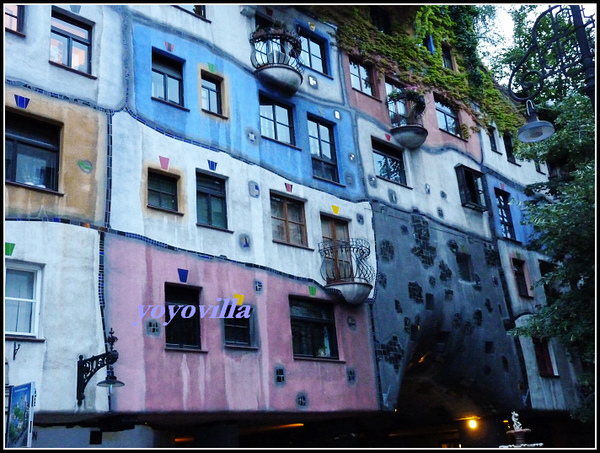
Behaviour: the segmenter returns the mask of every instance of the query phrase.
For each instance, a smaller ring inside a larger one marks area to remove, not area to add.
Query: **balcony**
[[[424,98],[421,94],[412,90],[404,89],[391,92],[388,96],[388,103],[390,107],[390,114],[392,125],[390,132],[399,144],[405,148],[412,150],[419,148],[426,140],[428,132],[422,125],[422,115],[424,114],[426,106]]]
[[[291,95],[297,92],[303,80],[303,68],[300,61],[302,48],[300,39],[294,33],[278,28],[261,28],[250,34],[250,42],[253,46],[251,57],[251,62],[255,70],[256,77],[264,83],[279,88]]]
[[[321,269],[321,275],[326,282],[326,289],[340,297],[346,302],[352,305],[359,305],[365,301],[373,287],[372,283],[375,275],[374,269],[367,261],[370,251],[369,242],[363,239],[350,239],[348,240],[335,240],[325,241],[319,245],[319,252],[323,258]]]

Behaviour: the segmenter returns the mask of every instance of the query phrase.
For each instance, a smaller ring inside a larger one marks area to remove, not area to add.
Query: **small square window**
[[[254,307],[248,307],[250,310],[250,317],[244,317],[246,309],[241,306],[236,306],[231,318],[228,316],[224,318],[224,326],[225,344],[229,346],[243,346],[248,347],[255,346],[256,340],[256,334],[254,330],[255,318],[254,311],[255,313]]]
[[[177,212],[178,208],[178,178],[173,176],[151,171],[148,172],[148,206],[164,209],[171,211]]]
[[[294,357],[331,358],[338,359],[338,350],[333,305],[324,302],[310,301],[290,298],[290,309],[293,349]]]
[[[464,166],[460,165],[456,167],[456,171],[461,201],[462,205],[468,207],[481,211],[487,210],[485,199],[483,185],[483,174]]]
[[[201,225],[206,225],[218,228],[227,229],[226,186],[226,180],[221,178],[211,176],[201,173],[197,173],[196,178],[197,223]]]
[[[165,327],[166,345],[172,347],[200,349],[201,346],[199,301],[201,288],[199,288],[176,285],[165,283],[165,322],[168,324]],[[182,308],[173,308],[171,311],[178,313],[171,319],[167,319],[170,315],[169,306],[178,305]]]
[[[285,106],[261,95],[259,98],[260,106],[260,114],[261,136],[289,144],[294,144],[294,138],[291,108]]]
[[[313,170],[313,175],[317,177],[335,182],[339,182],[334,138],[332,126],[316,119],[308,118],[309,145],[312,158]]]
[[[37,315],[39,311],[39,307],[41,294],[41,270],[39,267],[23,263],[7,262],[5,272],[5,309],[4,313],[5,321],[5,334],[28,335],[37,335]]]
[[[5,29],[8,30],[20,33],[24,32],[23,31],[24,5],[14,5],[4,4],[5,16]]]
[[[379,177],[392,182],[406,186],[407,182],[404,161],[403,150],[386,145],[378,141],[372,140],[374,165],[376,175]]]
[[[153,49],[152,56],[152,98],[175,104],[180,106],[184,106],[183,97],[183,62],[161,53]]]
[[[349,65],[350,69],[351,86],[355,89],[368,95],[373,96],[373,88],[371,72],[367,67],[360,64],[351,60]]]
[[[222,102],[222,79],[208,74],[203,70],[201,74],[202,84],[202,109],[219,115],[223,115]]]
[[[300,29],[298,33],[300,38],[302,47],[301,60],[302,64],[314,70],[324,74],[328,74],[326,55],[326,43],[322,40],[304,30]]]
[[[6,111],[5,124],[5,180],[43,189],[58,190],[60,135],[61,130],[59,126],[35,119]]]
[[[304,203],[298,200],[285,197],[271,193],[271,209],[273,240],[293,245],[307,246],[306,227],[304,209]]]
[[[92,35],[92,26],[57,10],[53,10],[52,13],[50,46],[50,61],[91,75],[91,57]]]

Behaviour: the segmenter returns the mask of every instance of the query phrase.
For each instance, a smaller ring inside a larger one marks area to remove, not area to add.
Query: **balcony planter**
[[[251,62],[255,69],[255,76],[264,83],[280,89],[289,94],[294,94],[299,88],[303,79],[303,68],[300,62],[301,49],[301,42],[295,34],[281,28],[262,28],[253,32],[250,36],[250,42],[253,46],[251,57]]]
[[[403,117],[400,125],[392,127],[390,133],[401,146],[410,149],[418,149],[425,141],[429,132],[421,125],[421,118],[425,111],[426,105],[423,95],[414,90],[406,89],[392,91],[388,96],[388,101],[396,102],[401,101],[405,103],[407,112]]]

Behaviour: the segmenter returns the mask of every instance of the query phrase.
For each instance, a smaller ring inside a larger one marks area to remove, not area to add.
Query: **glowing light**
[[[473,419],[471,419],[470,421],[469,419],[468,426],[472,429],[476,429],[477,427],[477,421]]]

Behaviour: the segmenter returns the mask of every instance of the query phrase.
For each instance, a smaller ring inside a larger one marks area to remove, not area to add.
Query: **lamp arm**
[[[115,349],[102,354],[96,355],[86,359],[85,360],[81,354],[77,363],[77,397],[78,405],[82,404],[83,399],[85,399],[84,390],[90,380],[98,370],[106,366],[109,366],[115,363],[118,359],[118,353]]]

